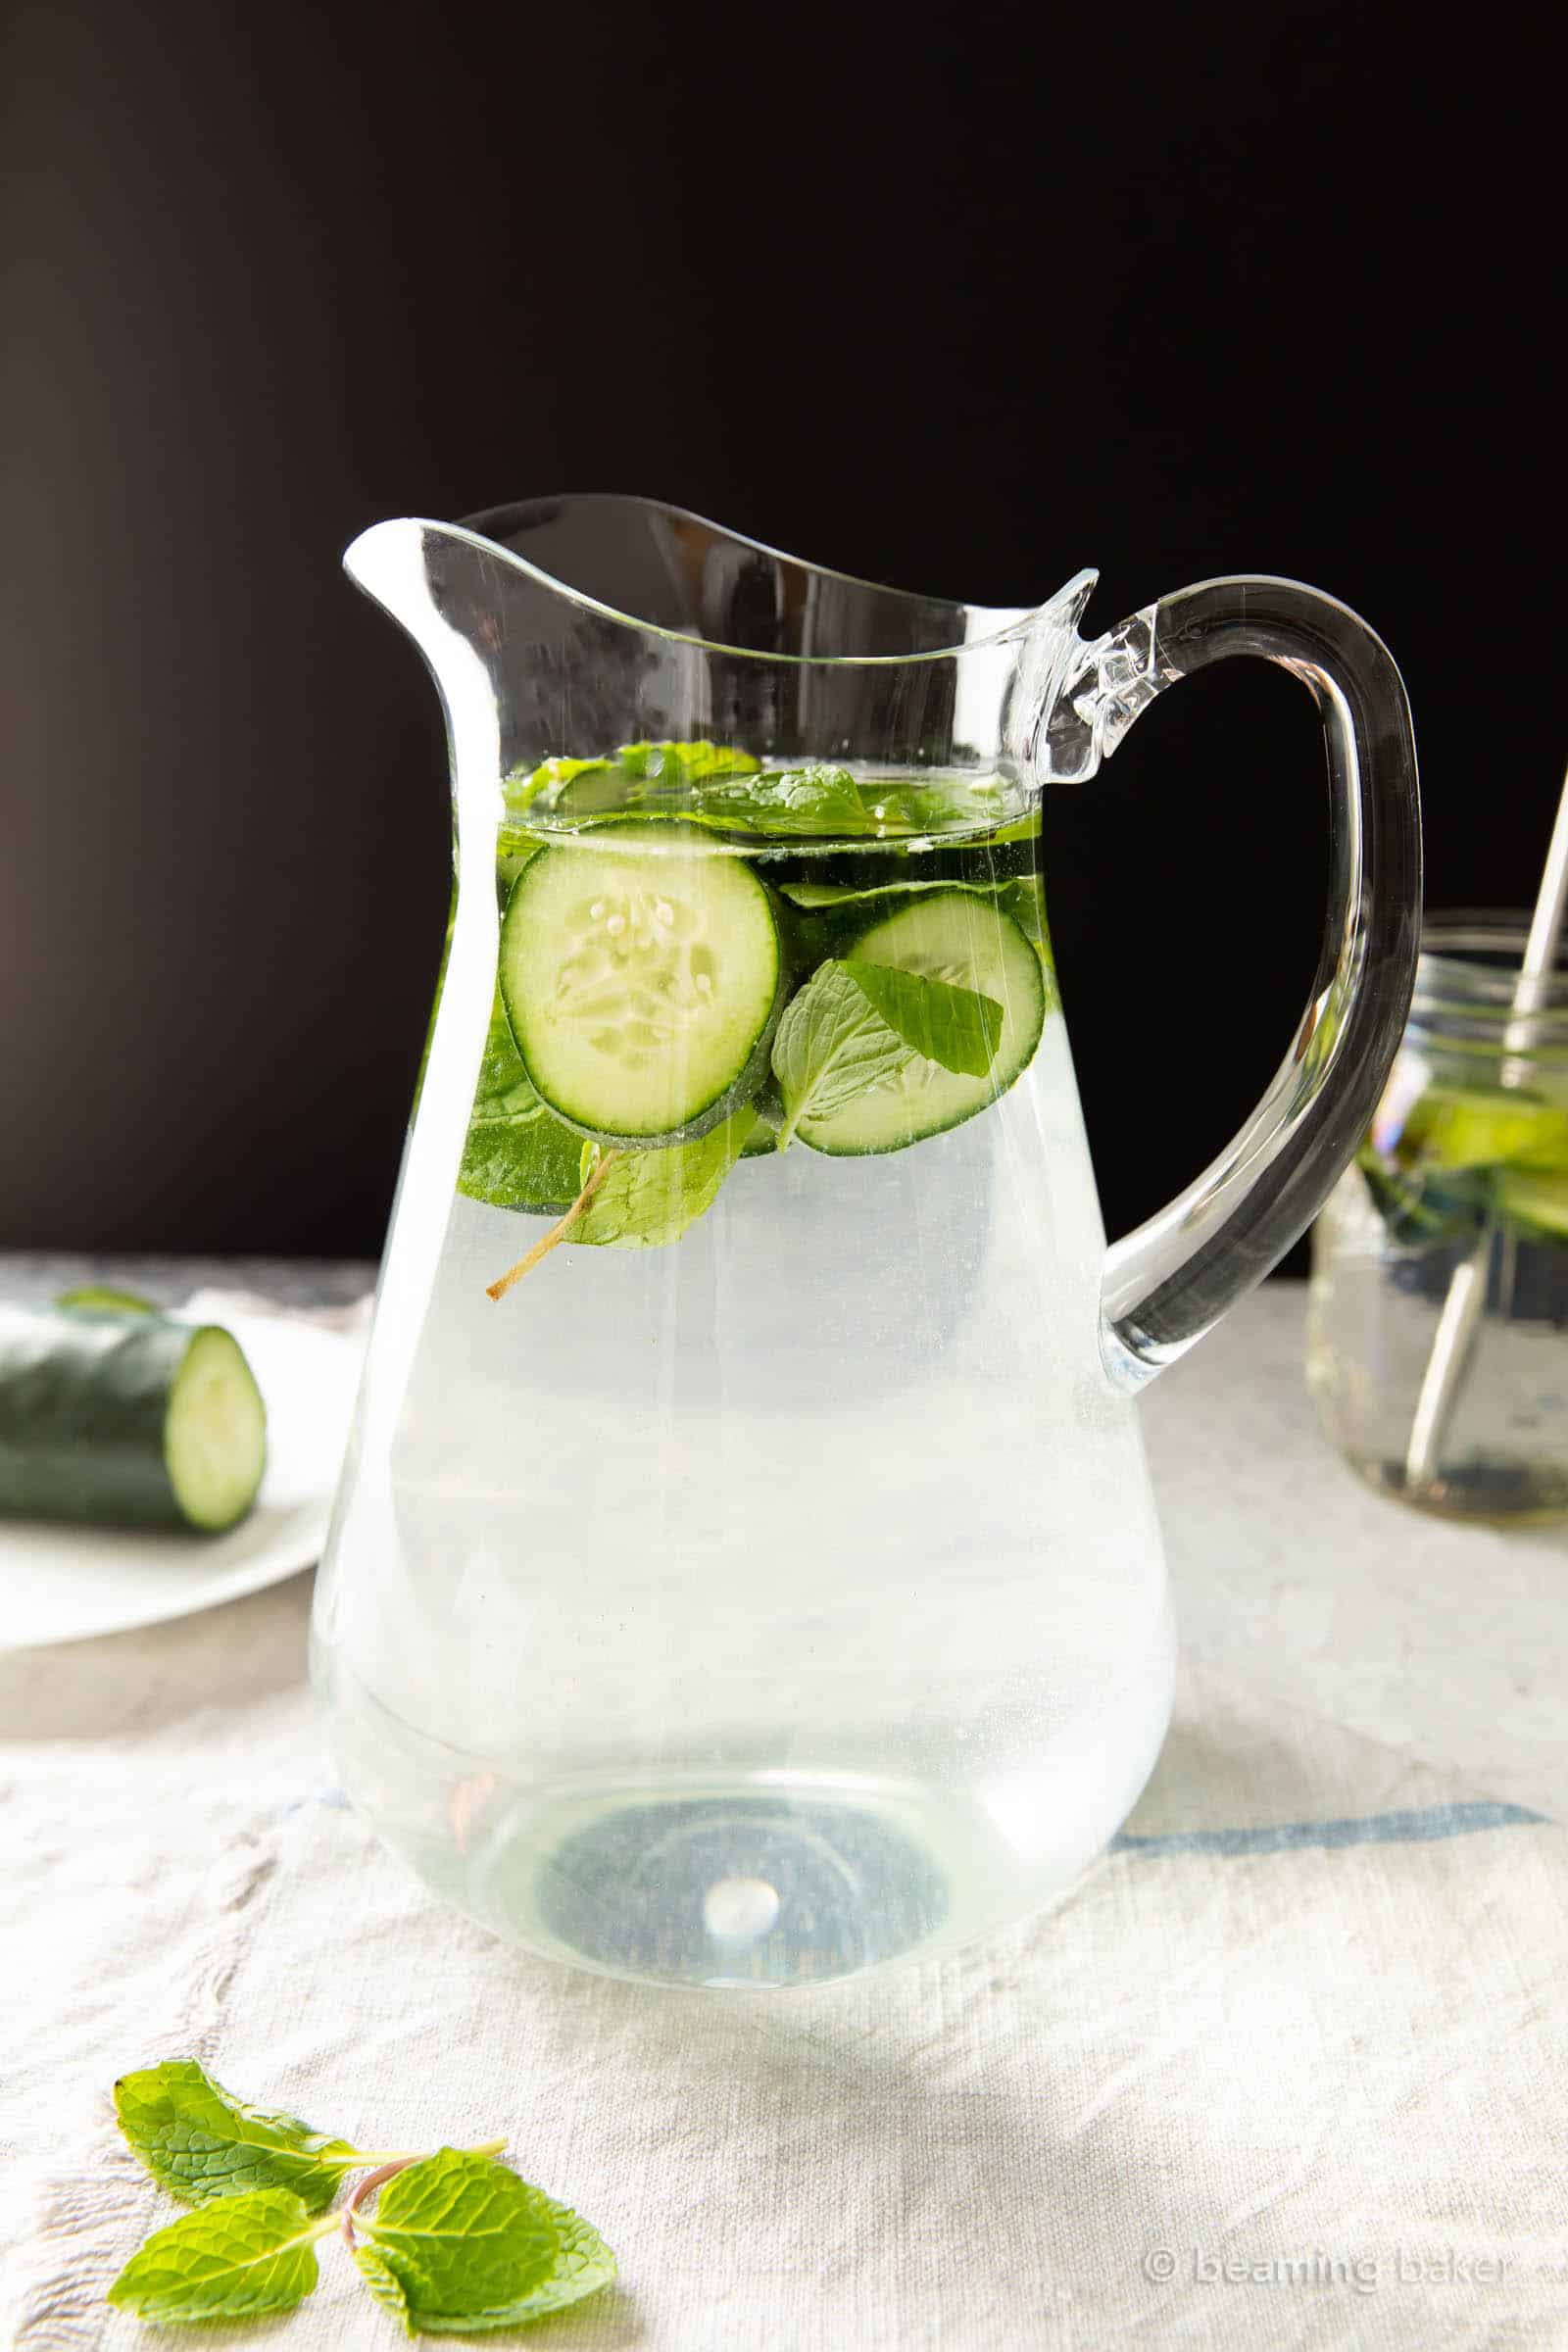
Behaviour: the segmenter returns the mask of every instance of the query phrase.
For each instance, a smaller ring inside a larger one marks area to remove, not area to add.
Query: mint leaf
[[[411,2337],[418,2331],[412,2319],[409,2299],[398,2275],[372,2243],[357,2242],[352,2249],[355,2262],[375,2299],[390,2311]]]
[[[894,1080],[914,1056],[913,1050],[882,1016],[844,962],[828,959],[787,1005],[774,1039],[771,1061],[786,1114],[778,1136],[778,1149],[785,1149],[802,1120],[831,1117],[862,1095]]]
[[[910,777],[858,777],[850,768],[816,761],[763,771],[754,755],[706,740],[649,741],[623,745],[611,756],[588,759],[553,758],[504,780],[505,803],[513,816],[575,822],[606,813],[675,814],[732,831],[858,839],[994,828],[1015,814],[1021,838],[1031,820],[1019,813],[1019,799],[999,780],[960,772]]]
[[[588,2225],[490,2158],[445,2149],[409,2167],[384,2186],[372,2221],[356,2220],[365,2240],[355,2257],[376,2298],[395,2312],[411,2336],[420,2330],[469,2332],[516,2325],[594,2292],[614,2275],[613,2256]]]
[[[507,777],[503,789],[509,810],[574,819],[613,811],[659,812],[667,808],[689,813],[694,792],[711,779],[754,773],[760,764],[753,755],[704,739],[690,742],[647,741],[621,746],[612,756],[584,760],[552,757],[524,775]]]
[[[646,741],[620,747],[615,757],[627,776],[655,780],[666,786],[697,783],[710,778],[758,772],[760,761],[752,755],[732,747],[719,746],[707,739],[692,741]]]
[[[565,1209],[576,1196],[581,1138],[552,1115],[532,1086],[516,1050],[498,989],[493,1004],[458,1178],[458,1190],[466,1197],[497,1206],[546,1212]]]
[[[622,1150],[565,1238],[593,1246],[627,1248],[663,1246],[673,1241],[710,1208],[753,1132],[758,1114],[747,1106],[693,1143],[660,1150]],[[586,1186],[601,1158],[602,1147],[589,1142],[582,1150],[578,1183]]]
[[[333,2216],[313,2220],[302,2198],[282,2189],[269,2188],[221,2199],[154,2233],[131,2258],[108,2291],[109,2303],[151,2324],[174,2324],[248,2319],[292,2308],[314,2289],[319,2277],[313,2242],[337,2225]]]
[[[525,1119],[541,1115],[545,1107],[531,1083],[517,1051],[498,986],[494,997],[471,1112],[471,1120]]]
[[[996,1055],[1004,1024],[1004,1005],[986,995],[906,970],[851,957],[841,963],[885,1021],[919,1055],[954,1073],[982,1077],[989,1072]]]
[[[187,2202],[200,2204],[266,2188],[294,2190],[308,2212],[329,2204],[346,2171],[362,2160],[350,2143],[316,2132],[293,2116],[250,2107],[236,2100],[193,2061],[174,2061],[121,2077],[113,2090],[120,2126],[133,2152],[164,2187]]]
[[[458,1190],[466,1197],[492,1205],[540,1213],[558,1213],[570,1205],[579,1188],[578,1167],[583,1139],[547,1112],[541,1116],[473,1120],[468,1129],[458,1176]]]
[[[770,771],[746,778],[710,784],[701,794],[701,814],[735,828],[773,835],[844,836],[858,837],[878,831],[877,821],[869,814],[854,773],[846,768],[814,763],[796,769]]]

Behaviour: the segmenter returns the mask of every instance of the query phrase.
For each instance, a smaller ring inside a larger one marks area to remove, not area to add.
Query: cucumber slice
[[[1413,1105],[1400,1138],[1400,1156],[1412,1152],[1420,1158],[1446,1168],[1476,1167],[1508,1162],[1526,1162],[1545,1169],[1568,1170],[1568,1109],[1527,1093],[1433,1086]]]
[[[510,895],[501,936],[499,982],[521,1062],[542,1100],[565,1124],[594,1139],[630,1145],[695,1140],[717,1124],[760,1085],[783,992],[784,959],[779,925],[769,894],[742,859],[707,847],[690,826],[620,823],[591,846],[544,849],[523,868]]]
[[[195,1327],[140,1310],[37,1312],[0,1309],[0,1511],[108,1525],[180,1527],[216,1533],[236,1523],[253,1503],[265,1466],[265,1406],[238,1343],[218,1326]]]
[[[1012,1085],[1035,1054],[1048,1004],[1041,957],[1018,924],[993,901],[968,890],[955,889],[921,896],[863,934],[855,944],[855,956],[976,991],[1001,1003],[1004,1010],[1002,1033],[990,1070],[982,1078],[952,1072],[921,1056],[911,1061],[893,1083],[863,1095],[825,1120],[803,1119],[797,1131],[801,1141],[819,1152],[842,1156],[893,1152],[960,1124],[988,1107]]]

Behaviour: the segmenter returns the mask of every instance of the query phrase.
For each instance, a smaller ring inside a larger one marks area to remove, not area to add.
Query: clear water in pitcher
[[[1040,893],[1038,816],[990,786],[829,768],[691,776],[707,747],[638,747],[653,772],[629,808],[625,763],[555,761],[529,778],[498,841],[498,941],[492,1003],[449,1009],[490,1029],[432,1287],[420,1292],[391,1400],[384,1472],[352,1478],[316,1639],[340,1771],[350,1793],[433,1888],[511,1939],[582,1966],[670,1984],[784,1986],[822,1983],[965,1938],[1063,1890],[1114,1832],[1154,1761],[1169,1710],[1172,1628],[1132,1409],[1100,1376],[1097,1328],[1103,1241]]]

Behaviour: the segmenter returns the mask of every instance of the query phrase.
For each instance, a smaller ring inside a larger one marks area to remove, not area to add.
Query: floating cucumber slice
[[[715,1125],[760,1083],[783,991],[783,956],[778,923],[768,892],[741,859],[712,850],[689,827],[668,823],[614,826],[575,847],[543,849],[514,883],[502,928],[499,974],[507,1014],[523,1064],[540,1097],[566,1124],[596,1139],[632,1145],[694,1139]]]
[[[1004,1005],[1003,1029],[990,1070],[981,1078],[953,1072],[918,1056],[892,1083],[863,1094],[828,1118],[800,1121],[799,1140],[827,1154],[856,1155],[893,1152],[956,1125],[989,1107],[1019,1076],[1038,1049],[1047,1007],[1042,960],[1017,923],[990,899],[965,889],[922,894],[864,933],[855,944],[855,956],[978,992]]]
[[[266,1455],[265,1405],[242,1351],[230,1334],[215,1326],[193,1327],[135,1307],[119,1312],[0,1310],[0,1510],[114,1526],[177,1526],[214,1533],[233,1525],[250,1508],[261,1482]]]
[[[1474,1090],[1436,1086],[1429,1088],[1411,1109],[1399,1140],[1400,1157],[1410,1154],[1448,1169],[1516,1162],[1568,1171],[1568,1109],[1537,1097],[1515,1092]]]

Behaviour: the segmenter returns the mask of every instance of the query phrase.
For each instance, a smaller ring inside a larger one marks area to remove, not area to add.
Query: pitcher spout
[[[554,758],[599,758],[631,741],[710,739],[781,763],[849,754],[872,710],[881,760],[992,773],[1024,794],[1048,778],[1088,774],[1098,749],[1060,726],[1068,685],[1092,656],[1076,629],[1097,575],[1083,571],[1038,607],[998,609],[906,593],[812,564],[670,506],[637,497],[551,496],[488,510],[456,524],[415,517],[380,522],[359,535],[343,558],[351,578],[408,631],[424,656],[447,709],[460,808],[470,792],[492,808],[497,783]]]

